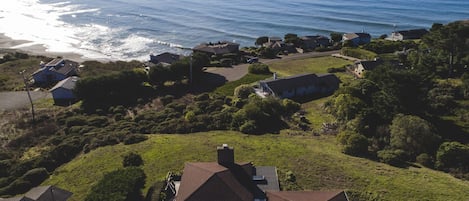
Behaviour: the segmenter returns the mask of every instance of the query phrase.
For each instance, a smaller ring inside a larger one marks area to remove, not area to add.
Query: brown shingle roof
[[[348,199],[344,191],[267,191],[267,196],[269,201],[348,201]]]
[[[234,164],[226,167],[214,162],[204,163],[186,163],[183,175],[181,179],[181,184],[176,199],[177,201],[196,200],[206,200],[247,201],[251,201],[255,198],[264,197],[264,193],[252,182],[252,175],[247,170],[253,166],[249,163],[241,164],[242,165]]]

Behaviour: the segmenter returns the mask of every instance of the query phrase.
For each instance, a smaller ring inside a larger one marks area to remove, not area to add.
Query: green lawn
[[[185,135],[150,135],[149,140],[138,144],[130,145],[121,145],[103,147],[80,156],[56,170],[52,176],[43,185],[52,184],[72,191],[74,194],[70,201],[82,201],[90,189],[106,173],[121,167],[122,156],[126,153],[133,151],[138,153],[144,158],[145,164],[143,168],[147,176],[146,191],[151,184],[164,178],[168,171],[182,171],[185,162],[210,161],[216,161],[216,146],[226,143],[235,148],[235,160],[239,162],[250,161],[259,166],[266,165],[274,166],[278,168],[282,186],[291,186],[282,182],[286,171],[292,171],[297,179],[297,189],[312,190],[343,189],[355,191],[363,191],[367,196],[383,200],[463,200],[469,198],[469,182],[456,179],[447,174],[424,168],[411,167],[407,169],[397,168],[365,159],[348,156],[341,153],[334,137],[313,137],[309,135],[297,136],[290,136],[285,134],[254,136],[245,135],[235,132],[218,131],[214,132]]]
[[[217,93],[227,96],[232,96],[234,92],[234,89],[240,85],[245,84],[250,84],[267,78],[273,76],[269,74],[253,74],[249,73],[240,79],[235,81],[229,82],[215,89],[214,92]]]
[[[326,97],[318,99],[302,104],[302,109],[306,111],[306,117],[309,121],[311,124],[312,129],[317,132],[319,132],[321,128],[323,123],[335,122],[335,118],[330,114],[326,112],[323,106],[325,102],[329,100],[331,98],[329,97]]]
[[[279,76],[287,76],[305,73],[327,73],[327,68],[335,68],[342,67],[346,65],[352,64],[352,62],[343,59],[331,57],[332,56],[325,56],[327,57],[322,57],[302,59],[285,61],[280,61],[273,63],[269,64],[270,70],[274,72],[277,72]]]

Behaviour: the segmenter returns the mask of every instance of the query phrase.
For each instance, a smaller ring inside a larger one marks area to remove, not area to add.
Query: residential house
[[[239,44],[237,43],[226,41],[220,41],[222,42],[212,43],[203,43],[193,48],[194,53],[195,52],[200,52],[205,53],[211,56],[211,55],[215,55],[219,56],[230,53],[238,53],[239,51]]]
[[[331,43],[329,38],[325,36],[320,35],[316,35],[314,36],[306,36],[300,37],[303,43],[303,48],[306,49],[313,50],[318,47],[324,46],[325,47],[329,46]]]
[[[282,38],[273,36],[275,37],[269,37],[267,42],[262,45],[264,47],[274,49],[279,51],[284,49],[286,45]]]
[[[306,96],[320,94],[318,95],[328,94],[332,93],[339,88],[340,80],[333,74],[324,74],[320,75],[312,74],[303,74],[287,77],[282,78],[278,78],[274,72],[274,80],[268,80],[260,81],[258,94],[262,96],[273,96],[281,98],[293,98]]]
[[[395,41],[410,40],[415,39],[419,39],[423,37],[423,35],[427,34],[428,32],[428,30],[424,29],[414,29],[410,30],[405,30],[392,32],[390,37],[386,38],[386,39]]]
[[[354,70],[353,72],[357,78],[363,78],[366,71],[368,71],[372,70],[378,66],[382,63],[380,60],[373,60],[371,61],[356,61],[354,65]]]
[[[267,191],[267,196],[269,199],[269,201],[348,201],[348,197],[346,193],[343,191],[275,191]]]
[[[179,187],[176,191],[174,201],[222,200],[227,201],[243,201],[266,200],[265,192],[258,186],[264,186],[265,189],[279,190],[278,179],[276,175],[276,171],[274,167],[267,167],[261,170],[268,172],[271,177],[266,177],[257,173],[255,168],[252,163],[235,163],[234,158],[234,149],[229,147],[225,144],[217,149],[218,158],[217,162],[200,162],[186,163],[180,183]]]
[[[73,61],[67,60],[65,60],[61,58],[56,58],[44,65],[41,65],[41,68],[32,74],[32,76],[36,85],[47,85],[55,83],[64,79],[70,76],[74,76],[77,75],[78,67],[78,63]]]
[[[345,33],[342,38],[343,42],[350,41],[351,41],[354,46],[357,46],[367,44],[371,42],[371,35],[368,33]]]
[[[65,79],[57,83],[54,87],[49,90],[52,94],[55,104],[60,105],[73,103],[76,99],[76,97],[73,91],[76,85],[76,83],[79,79],[79,77],[73,76]]]
[[[150,62],[154,64],[170,65],[177,61],[179,61],[182,57],[182,55],[175,54],[167,52],[160,54],[155,56],[154,54],[150,55]]]
[[[234,149],[225,144],[217,149],[217,162],[200,162],[186,163],[181,180],[176,183],[171,181],[167,182],[167,188],[171,189],[172,194],[168,200],[177,201],[210,201],[214,200],[233,201],[282,201],[286,200],[297,201],[302,201],[306,200],[313,201],[348,201],[347,194],[343,191],[320,192],[308,191],[296,191],[288,192],[280,191],[276,167],[270,166],[256,167],[251,163],[235,163],[234,156]]]
[[[60,188],[53,186],[40,186],[31,189],[23,196],[4,199],[0,199],[0,201],[66,201],[71,197],[73,193],[70,192]]]

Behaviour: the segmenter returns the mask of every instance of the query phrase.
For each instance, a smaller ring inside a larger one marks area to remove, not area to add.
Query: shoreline
[[[53,58],[60,57],[71,60],[81,63],[85,61],[91,61],[108,62],[111,60],[99,59],[95,59],[87,58],[80,54],[71,52],[52,52],[48,51],[44,45],[40,44],[33,43],[32,41],[22,40],[16,40],[11,38],[7,36],[3,33],[0,33],[0,50],[13,51],[17,51],[25,53],[31,55],[40,56],[44,56]]]

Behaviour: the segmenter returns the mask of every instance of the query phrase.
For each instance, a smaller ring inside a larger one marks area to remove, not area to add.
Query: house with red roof
[[[184,171],[182,176],[179,181],[167,181],[167,188],[171,189],[172,195],[166,200],[179,201],[269,201],[348,201],[347,194],[343,191],[280,191],[276,167],[270,166],[265,166],[255,167],[251,162],[240,163],[236,163],[234,159],[234,149],[223,143],[223,146],[217,147],[217,162],[190,162],[185,164]]]

